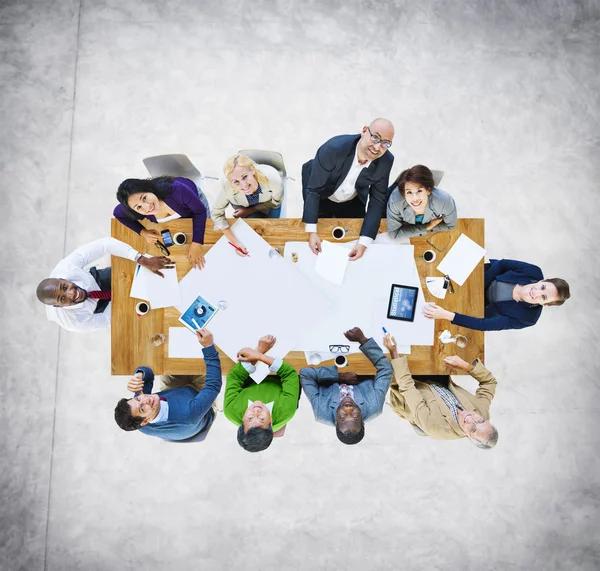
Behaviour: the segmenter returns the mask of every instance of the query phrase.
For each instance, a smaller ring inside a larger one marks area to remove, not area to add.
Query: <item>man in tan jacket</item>
[[[399,356],[395,342],[392,336],[393,347],[390,352],[394,376],[390,389],[391,406],[395,413],[410,422],[419,434],[442,440],[451,440],[466,437],[480,448],[489,449],[496,445],[498,438],[498,431],[489,421],[489,408],[495,392],[497,381],[491,372],[477,359],[471,365],[457,356],[443,358],[444,362],[453,367],[463,369],[479,382],[479,387],[474,395],[457,385],[448,377],[448,385],[431,380],[414,380],[410,373],[406,356]]]

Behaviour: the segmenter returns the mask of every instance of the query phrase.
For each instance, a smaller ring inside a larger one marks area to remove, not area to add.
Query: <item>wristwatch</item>
[[[142,253],[138,252],[135,257],[134,260],[135,263],[136,261],[136,264],[143,255]]]

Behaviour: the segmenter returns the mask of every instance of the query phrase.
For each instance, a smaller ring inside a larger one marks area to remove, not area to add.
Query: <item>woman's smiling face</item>
[[[428,190],[418,183],[410,182],[406,182],[404,186],[404,198],[417,214],[423,213],[428,202],[428,197],[431,193],[431,190]]]
[[[136,212],[145,216],[155,214],[159,206],[159,199],[155,194],[148,192],[143,192],[141,193],[132,194],[127,201],[129,207]]]

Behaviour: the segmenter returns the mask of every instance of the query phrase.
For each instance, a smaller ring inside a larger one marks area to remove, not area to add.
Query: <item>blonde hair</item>
[[[235,168],[239,166],[254,170],[255,178],[259,184],[264,185],[268,184],[268,177],[259,170],[258,165],[253,160],[246,156],[241,154],[236,154],[229,158],[226,162],[223,168],[224,174],[229,185],[231,186],[231,184],[228,177]]]

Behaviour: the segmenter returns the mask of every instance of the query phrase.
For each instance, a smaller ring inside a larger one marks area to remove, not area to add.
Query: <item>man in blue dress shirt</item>
[[[127,431],[140,430],[140,432],[170,441],[201,440],[200,434],[206,434],[215,418],[215,413],[212,406],[220,391],[222,384],[220,360],[213,342],[213,335],[204,327],[196,332],[198,340],[202,347],[206,368],[206,379],[204,388],[200,391],[188,386],[170,389],[152,394],[154,375],[149,367],[139,367],[128,383],[128,390],[135,393],[134,398],[120,400],[115,409],[115,420],[122,429]]]

